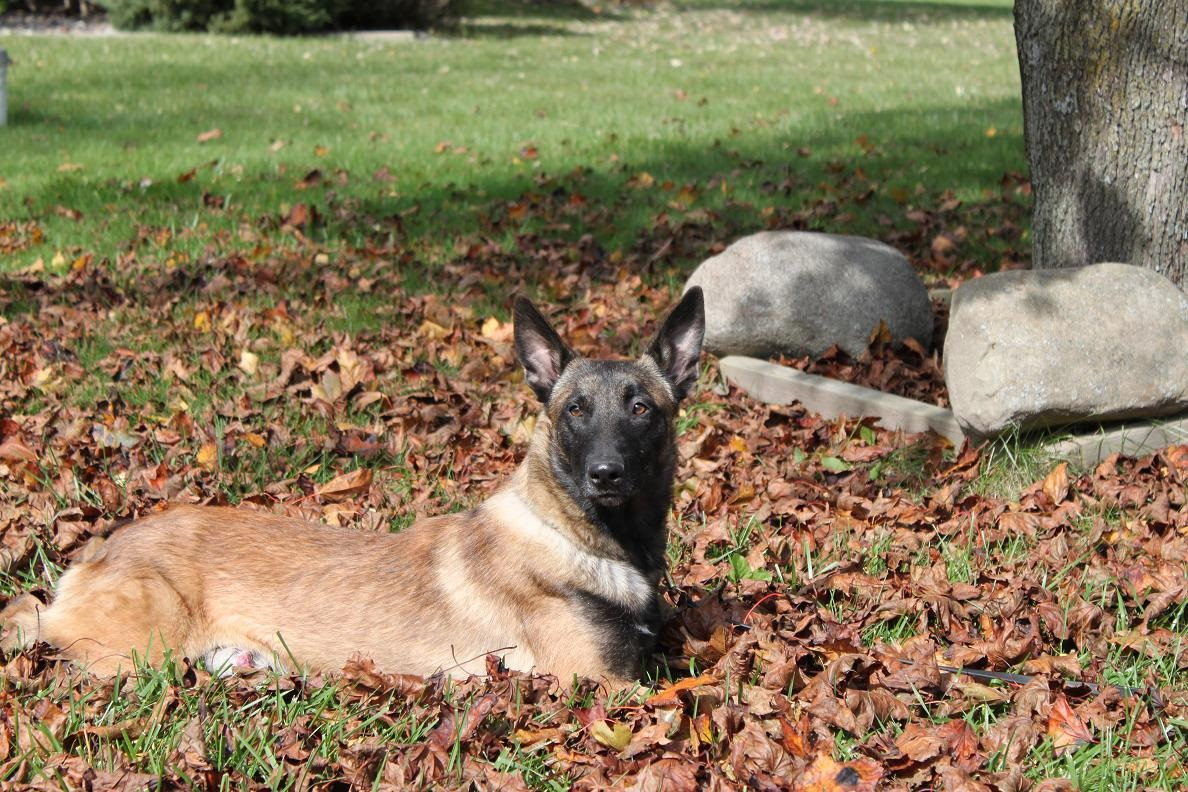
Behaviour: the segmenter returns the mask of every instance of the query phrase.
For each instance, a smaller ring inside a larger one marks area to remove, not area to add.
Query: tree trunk
[[[1162,273],[1183,289],[1188,289],[1188,113],[1188,0],[1016,0],[1014,13],[1021,77],[1026,141],[1035,200],[1033,261],[1036,268],[1051,269],[1108,261],[1133,263]]]

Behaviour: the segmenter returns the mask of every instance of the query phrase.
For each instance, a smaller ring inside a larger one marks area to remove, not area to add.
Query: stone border
[[[1068,459],[1073,464],[1085,468],[1092,468],[1114,453],[1132,457],[1139,457],[1151,454],[1173,445],[1188,443],[1188,416],[1162,420],[1158,419],[1119,425],[1101,425],[1096,432],[1066,436],[1045,446],[1046,450],[1053,455]]]
[[[753,358],[741,356],[729,356],[719,359],[719,368],[726,377],[758,400],[775,404],[788,404],[797,400],[811,410],[829,418],[845,415],[853,417],[878,417],[877,425],[889,429],[897,429],[912,433],[934,431],[959,447],[965,438],[952,412],[943,408],[865,387],[802,372],[792,368]]]
[[[820,376],[755,358],[728,355],[719,360],[719,368],[724,376],[759,401],[775,404],[788,404],[798,400],[807,408],[828,418],[841,416],[878,418],[877,426],[909,432],[934,431],[959,447],[965,438],[952,412],[923,402]],[[1092,468],[1114,453],[1137,458],[1154,453],[1172,445],[1188,443],[1188,415],[1168,419],[1099,426],[1097,430],[1069,435],[1058,427],[1051,429],[1060,438],[1043,444],[1046,453],[1085,469]]]

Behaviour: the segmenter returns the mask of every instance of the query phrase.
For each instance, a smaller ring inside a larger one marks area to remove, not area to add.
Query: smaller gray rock
[[[1188,297],[1166,278],[1151,270],[1125,264],[1103,263],[1079,268],[996,273],[964,283],[954,294],[944,352],[945,376],[952,408],[965,432],[976,437],[992,436],[1014,426],[1023,429],[1108,420],[1172,415],[1188,410]]]
[[[933,322],[932,306],[922,282],[901,254],[885,244],[866,238],[809,232],[776,231],[759,233],[740,239],[718,255],[704,261],[690,277],[686,289],[697,284],[704,289],[706,313],[705,348],[718,355],[744,355],[762,357],[779,354],[820,356],[834,344],[855,358],[863,352],[880,321],[885,322],[896,344],[911,336],[926,349],[930,348]]]

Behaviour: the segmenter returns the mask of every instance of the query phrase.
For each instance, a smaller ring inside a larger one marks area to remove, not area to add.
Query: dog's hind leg
[[[26,647],[38,640],[41,615],[47,607],[31,594],[22,594],[11,601],[0,613],[0,650],[9,651]]]
[[[56,646],[63,656],[78,663],[97,676],[106,677],[135,670],[134,659],[158,666],[170,651],[175,652],[178,660],[189,648],[189,640],[197,631],[194,615],[184,599],[165,577],[155,570],[143,567],[134,571],[115,569],[99,560],[75,566],[62,576],[54,603],[40,613],[38,638]]]

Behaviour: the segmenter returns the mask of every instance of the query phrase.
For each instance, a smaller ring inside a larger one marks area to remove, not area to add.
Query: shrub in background
[[[339,26],[348,29],[412,29],[423,30],[443,25],[459,15],[461,3],[457,0],[372,0],[345,0]]]
[[[310,0],[102,0],[115,27],[126,30],[153,30],[166,32],[199,31],[294,34],[321,32],[338,28],[361,29],[426,29],[444,24],[458,14],[461,0]]]
[[[271,33],[289,35],[328,30],[334,27],[341,2],[337,0],[234,0],[234,7],[229,11],[220,13],[213,16],[207,29],[217,32],[242,33]]]
[[[111,22],[117,28],[123,30],[152,30],[162,32],[199,31],[207,29],[211,18],[225,4],[219,0],[103,0]]]

